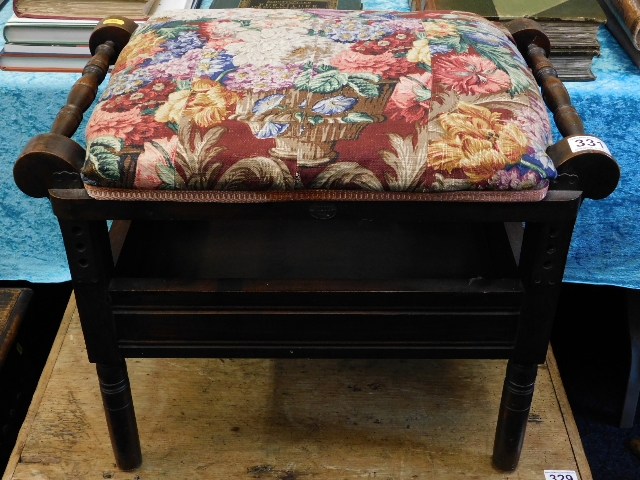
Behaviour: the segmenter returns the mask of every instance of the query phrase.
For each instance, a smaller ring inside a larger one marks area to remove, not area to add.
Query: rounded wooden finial
[[[85,157],[85,150],[73,140],[62,135],[47,133],[38,135],[29,140],[17,160],[13,169],[14,181],[20,190],[31,197],[40,198],[48,196],[48,190],[53,187],[53,174],[60,172],[79,172],[83,165]]]
[[[115,60],[127,43],[138,25],[133,21],[125,17],[119,16],[111,16],[104,19],[97,24],[90,37],[89,44],[91,54],[94,55],[98,46],[107,42],[111,42],[116,54],[111,59],[110,64],[115,63]]]
[[[584,197],[596,200],[605,198],[615,190],[620,178],[620,167],[609,151],[603,141],[592,135],[582,134],[580,135],[570,135],[560,140],[548,148],[547,152],[554,162],[558,171],[559,176],[567,176],[568,182],[573,189],[582,190]]]
[[[533,20],[526,18],[512,20],[505,25],[513,37],[519,50],[524,57],[527,58],[527,52],[531,43],[543,49],[548,57],[551,47],[549,38],[544,32],[541,26]]]

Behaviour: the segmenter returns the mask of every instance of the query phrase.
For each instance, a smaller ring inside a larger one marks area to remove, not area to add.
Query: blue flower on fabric
[[[265,97],[256,101],[252,109],[253,113],[257,114],[261,114],[266,112],[269,110],[274,108],[280,104],[282,100],[286,96],[283,94],[274,94]]]
[[[557,172],[550,158],[545,153],[541,152],[532,155],[528,154],[523,155],[520,160],[520,164],[539,172],[543,178],[548,178],[552,179],[557,177]]]
[[[379,40],[388,35],[392,34],[393,30],[381,22],[370,24],[366,24],[355,21],[351,19],[347,19],[336,23],[327,27],[325,31],[327,37],[334,41],[342,43],[353,43],[357,41],[364,41]]]
[[[429,46],[431,55],[433,55],[444,54],[453,50],[453,48],[445,44],[434,44],[430,43]]]
[[[352,108],[357,102],[357,98],[343,96],[342,94],[337,96],[328,98],[320,101],[313,105],[312,110],[316,113],[329,115],[341,113]]]
[[[154,77],[143,69],[141,69],[133,72],[128,75],[117,75],[113,77],[104,92],[101,98],[106,99],[116,95],[121,95],[134,92],[154,80]]]
[[[155,64],[167,62],[175,58],[171,52],[167,51],[163,51],[154,55],[153,57],[145,59],[139,66],[138,68],[142,68],[150,65]]]
[[[175,38],[167,40],[164,44],[165,49],[170,52],[175,57],[180,57],[190,50],[202,48],[205,44],[196,33],[191,31],[182,34]]]
[[[255,135],[255,137],[261,139],[270,138],[274,138],[278,136],[284,132],[290,125],[287,123],[282,124],[268,121]]]
[[[232,70],[235,68],[233,61],[233,56],[225,52],[219,52],[211,50],[205,50],[201,57],[196,70],[195,75],[199,77],[209,77],[212,79],[217,80],[219,75],[224,72]]]
[[[503,46],[507,44],[504,37],[499,36],[489,32],[485,31],[478,30],[478,31],[469,32],[465,32],[465,36],[474,41],[478,43],[497,46]]]

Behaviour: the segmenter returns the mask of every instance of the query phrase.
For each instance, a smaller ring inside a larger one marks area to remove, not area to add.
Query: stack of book
[[[524,1],[502,0],[410,0],[411,10],[455,10],[473,12],[495,21],[505,22],[516,18],[527,17],[539,22],[552,43],[550,57],[561,79],[571,81],[586,81],[596,79],[591,70],[592,59],[600,54],[600,46],[596,37],[599,26],[606,22],[606,17],[597,0],[538,0]]]
[[[197,8],[201,0],[24,0],[14,0],[13,6],[14,12],[5,25],[3,32],[6,43],[0,54],[0,69],[14,71],[42,71],[81,72],[91,56],[88,45],[90,35],[96,25],[101,19],[110,15],[123,15],[141,22],[152,14],[170,9]]]

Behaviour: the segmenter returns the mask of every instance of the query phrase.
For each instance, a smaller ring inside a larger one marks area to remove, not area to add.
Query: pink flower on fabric
[[[394,57],[392,52],[388,52],[378,55],[366,55],[350,50],[344,50],[335,57],[331,59],[331,64],[342,72],[351,73],[359,73],[364,72],[381,75],[384,78],[397,78],[401,76],[419,71],[419,69],[412,63],[401,57]]]
[[[459,93],[471,95],[500,92],[506,90],[510,87],[510,79],[507,73],[501,70],[490,60],[475,54],[461,54],[441,57],[438,62],[433,62],[433,72],[438,81],[446,84]]]
[[[428,71],[420,75],[416,74],[405,77],[401,77],[388,103],[385,111],[391,119],[403,119],[407,122],[412,122],[419,121],[422,125],[428,121],[431,93],[432,74]]]
[[[177,134],[171,138],[154,139],[154,142],[157,146],[149,142],[144,144],[144,152],[140,154],[137,161],[134,188],[139,189],[158,189],[163,182],[160,178],[157,167],[166,164],[165,157],[167,153],[170,158],[175,158],[175,153],[177,149],[178,141]]]
[[[540,181],[539,175],[533,171],[529,171],[522,175],[518,168],[512,168],[508,170],[498,170],[488,182],[489,187],[496,190],[509,190],[536,189]],[[543,184],[540,188],[544,188]]]
[[[199,63],[202,53],[202,49],[194,49],[187,52],[181,57],[166,62],[154,64],[149,66],[145,69],[148,74],[154,78],[167,78],[186,79],[191,78]]]
[[[102,136],[113,136],[119,138],[125,138],[134,128],[136,124],[146,120],[142,118],[140,108],[137,107],[130,110],[111,112],[105,110],[109,102],[102,102],[97,105],[92,115],[91,120],[87,126],[85,135],[88,142],[92,139]]]

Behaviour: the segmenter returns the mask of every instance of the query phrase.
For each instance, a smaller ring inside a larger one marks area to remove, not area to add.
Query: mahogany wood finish
[[[29,302],[33,295],[33,290],[22,288],[11,288],[9,289],[0,289],[0,369],[1,369],[13,345],[18,332],[19,327],[26,312]]]
[[[590,137],[593,145],[603,145],[603,141],[592,135],[586,135],[582,120],[572,104],[567,89],[558,78],[555,69],[547,57],[550,51],[550,42],[540,27],[535,21],[528,19],[519,19],[508,23],[508,28],[512,34],[519,49],[527,60],[541,89],[546,104],[553,113],[556,126],[564,138],[548,148],[547,152],[552,159],[559,173],[558,181],[564,188],[582,190],[584,198],[601,199],[609,195],[616,188],[620,175],[619,166],[611,155],[600,149],[583,150],[576,152],[571,148],[569,139],[576,136]]]
[[[116,461],[120,469],[135,469],[141,462],[140,446],[125,361],[126,357],[372,357],[509,358],[495,441],[493,463],[502,470],[516,469],[522,446],[538,364],[544,361],[573,227],[583,196],[605,196],[614,188],[618,177],[605,168],[609,179],[598,178],[607,188],[594,187],[591,169],[614,160],[595,151],[556,159],[561,170],[580,182],[554,185],[544,201],[532,203],[371,202],[334,202],[332,219],[317,219],[313,201],[243,204],[113,201],[92,199],[73,178],[79,167],[79,149],[67,144],[105,71],[123,44],[129,30],[103,21],[90,40],[95,56],[56,121],[48,149],[40,146],[44,139],[31,141],[15,165],[16,183],[32,196],[48,196],[61,225],[89,360],[96,365]],[[566,135],[583,133],[580,120],[543,56],[549,40],[530,23],[519,21],[511,28],[518,45],[533,66],[548,103]],[[503,222],[526,223],[519,256],[511,243]],[[115,219],[111,244],[105,221]]]
[[[82,121],[83,115],[95,99],[98,87],[105,77],[110,65],[114,63],[118,55],[137,27],[136,23],[123,17],[111,17],[100,22],[91,37],[93,42],[90,46],[93,57],[89,61],[83,70],[83,75],[73,86],[68,96],[66,104],[61,108],[55,119],[50,132],[33,137],[24,148],[14,166],[14,178],[17,185],[27,195],[38,198],[47,196],[49,189],[54,187],[54,173],[65,172],[79,172],[83,165],[86,151],[74,141],[70,139]]]

